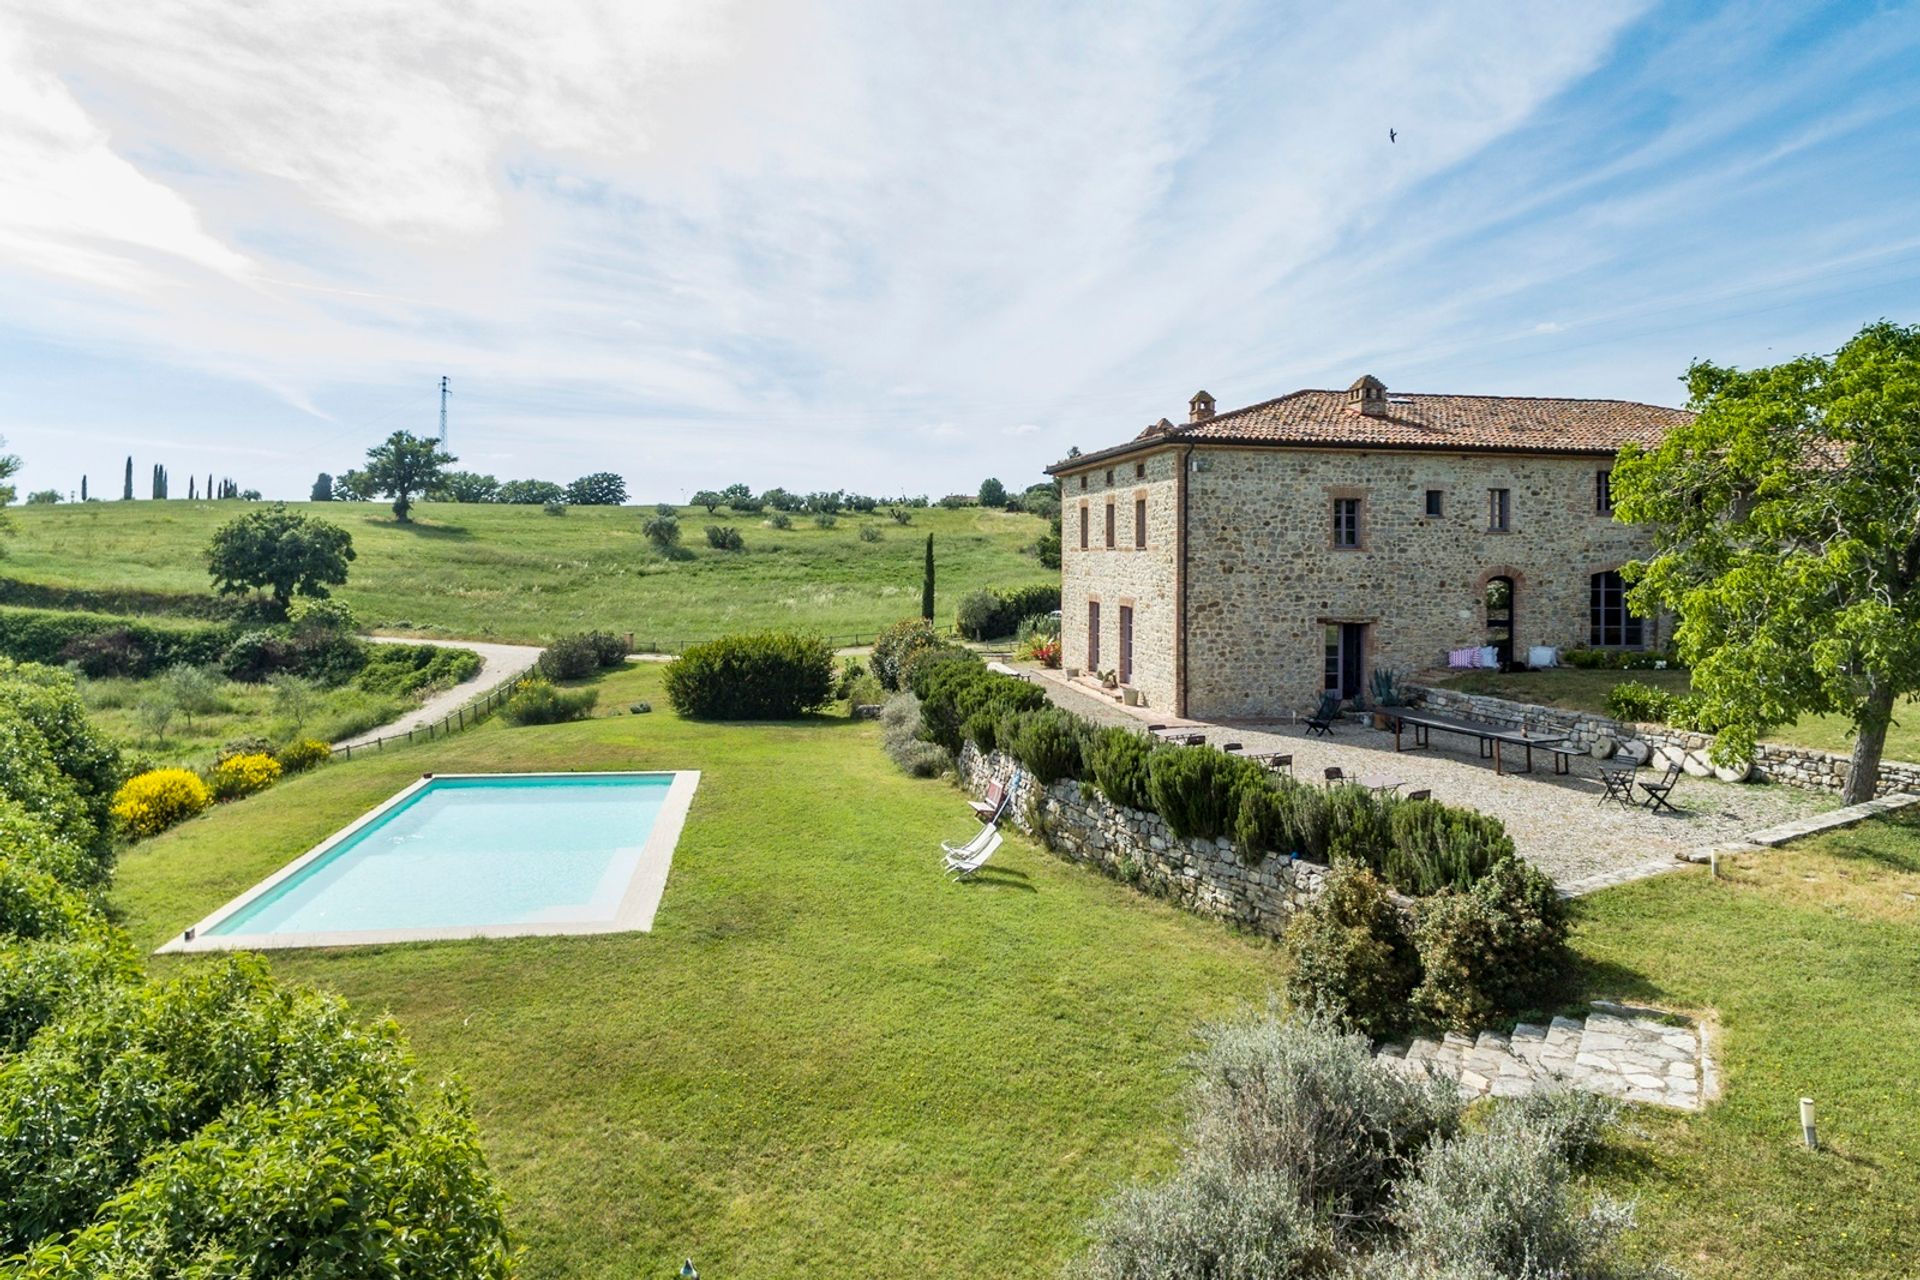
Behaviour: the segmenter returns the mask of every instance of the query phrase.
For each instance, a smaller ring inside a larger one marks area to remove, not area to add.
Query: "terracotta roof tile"
[[[1272,400],[1168,428],[1158,422],[1124,445],[1063,463],[1062,467],[1124,451],[1141,442],[1261,444],[1302,447],[1371,447],[1514,452],[1616,452],[1624,443],[1656,444],[1667,431],[1692,419],[1687,411],[1627,401],[1408,393],[1388,393],[1385,416],[1368,416],[1348,407],[1348,391],[1301,390]]]

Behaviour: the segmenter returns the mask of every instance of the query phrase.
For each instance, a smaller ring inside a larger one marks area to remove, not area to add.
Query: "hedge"
[[[0,606],[0,655],[20,661],[57,665],[80,655],[68,653],[69,648],[110,636],[117,638],[138,654],[139,669],[96,673],[140,675],[179,663],[198,666],[220,661],[238,632],[232,624],[183,622],[158,625],[131,618],[94,613]]]
[[[822,639],[793,632],[767,631],[728,636],[691,646],[665,670],[666,693],[676,712],[685,717],[722,720],[793,719],[829,703],[834,691],[834,658],[832,648]]]
[[[1044,615],[1060,608],[1060,592],[1057,585],[1042,585],[1003,590],[978,589],[963,597],[956,610],[954,630],[967,639],[984,640],[1013,636],[1023,620],[1036,615]]]

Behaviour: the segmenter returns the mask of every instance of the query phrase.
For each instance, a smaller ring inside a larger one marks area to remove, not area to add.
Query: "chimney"
[[[1379,380],[1369,373],[1356,380],[1350,387],[1348,393],[1348,411],[1372,417],[1387,417],[1387,387]]]
[[[1202,388],[1191,398],[1189,423],[1197,423],[1205,421],[1213,417],[1215,412],[1215,399]]]

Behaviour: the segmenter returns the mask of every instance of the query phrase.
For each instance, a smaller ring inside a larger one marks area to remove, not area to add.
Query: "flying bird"
[[[1397,141],[1397,131],[1391,128],[1389,130],[1389,138],[1390,144]]]

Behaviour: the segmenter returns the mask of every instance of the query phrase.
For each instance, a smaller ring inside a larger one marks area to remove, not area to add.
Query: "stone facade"
[[[1291,915],[1319,894],[1327,869],[1315,863],[1270,856],[1254,867],[1243,864],[1227,840],[1183,839],[1172,834],[1160,816],[1114,805],[1092,787],[1070,779],[1020,797],[1006,820],[1070,860],[1093,864],[1117,878],[1199,914],[1230,921],[1268,936],[1279,936]],[[991,779],[1008,777],[1014,762],[999,751],[983,757],[970,742],[963,747],[959,771],[964,786],[975,796],[983,795]]]
[[[1688,771],[1702,774],[1714,740],[1711,735],[1677,730],[1661,725],[1620,722],[1595,713],[1557,709],[1438,687],[1410,685],[1411,701],[1441,712],[1510,727],[1567,734],[1581,750],[1590,750],[1598,742],[1637,739],[1672,758],[1696,765]],[[1838,793],[1843,790],[1850,765],[1847,757],[1807,748],[1763,742],[1757,745],[1753,760],[1753,778],[1808,790]],[[1920,764],[1883,760],[1875,795],[1920,792]]]
[[[1089,667],[1088,604],[1100,603],[1100,668],[1115,668],[1119,603],[1133,602],[1133,679],[1148,705],[1200,718],[1261,718],[1312,707],[1326,685],[1328,627],[1343,622],[1362,625],[1361,682],[1373,668],[1417,669],[1443,662],[1449,649],[1488,642],[1487,584],[1499,576],[1514,583],[1513,650],[1521,659],[1530,645],[1574,646],[1590,642],[1590,578],[1650,551],[1647,535],[1597,510],[1596,475],[1611,465],[1607,455],[1171,444],[1161,451],[1058,467],[1063,485],[1063,653],[1068,666]],[[1335,546],[1333,504],[1341,498],[1360,501],[1358,546]],[[1132,551],[1132,493],[1148,497],[1148,548]],[[1508,529],[1489,529],[1491,490],[1507,491]],[[1104,546],[1104,506],[1116,497],[1116,550]],[[1080,504],[1088,506],[1088,546],[1079,546]],[[1439,492],[1440,514],[1428,513],[1428,491]],[[1657,644],[1654,624],[1647,623],[1643,642]]]
[[[1121,669],[1123,608],[1130,612],[1132,641],[1129,678],[1124,683],[1137,690],[1144,705],[1172,709],[1175,703],[1176,605],[1178,534],[1178,455],[1172,449],[1081,472],[1064,480],[1062,496],[1062,639],[1064,664],[1093,672]],[[1098,605],[1100,634],[1096,653],[1089,642],[1090,605]],[[1114,546],[1106,546],[1106,513],[1110,504],[1113,510]],[[1083,518],[1087,547],[1080,545]],[[1137,519],[1144,509],[1144,527]]]

